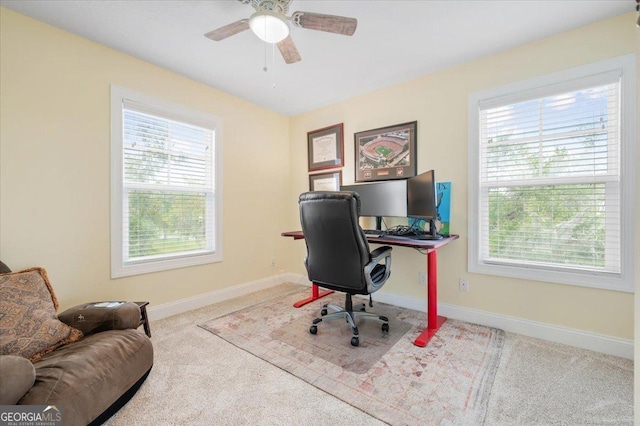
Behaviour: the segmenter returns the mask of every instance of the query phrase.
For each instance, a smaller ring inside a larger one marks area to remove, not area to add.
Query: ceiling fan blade
[[[242,19],[209,32],[205,34],[205,37],[215,41],[220,41],[225,39],[236,34],[249,29],[249,19]]]
[[[286,63],[289,64],[295,63],[301,61],[301,57],[290,35],[288,37],[281,41],[277,43],[278,48]]]
[[[291,15],[291,21],[297,26],[304,28],[350,36],[353,35],[357,27],[357,19],[339,16],[298,11]]]

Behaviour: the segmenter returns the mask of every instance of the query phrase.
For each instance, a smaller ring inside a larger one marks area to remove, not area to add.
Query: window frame
[[[212,114],[196,110],[168,101],[115,85],[111,85],[111,98],[110,102],[111,118],[111,279],[218,262],[223,261],[222,215],[223,209],[222,158],[223,122],[221,118]],[[123,118],[125,106],[125,101],[134,103],[144,108],[147,112],[161,117],[212,129],[214,133],[213,171],[214,185],[214,198],[212,214],[207,220],[212,220],[211,227],[214,233],[214,251],[203,253],[188,253],[154,257],[143,260],[126,261],[123,259],[126,229],[123,229],[123,208],[127,202],[125,199],[124,164]]]
[[[468,239],[468,272],[597,288],[627,292],[635,292],[633,259],[634,251],[635,157],[636,141],[636,58],[634,53],[545,75],[531,79],[471,93],[468,97]],[[525,91],[528,96],[537,90],[537,98],[548,96],[551,86],[562,85],[569,87],[577,80],[585,80],[591,77],[611,72],[620,72],[622,76],[620,95],[621,122],[620,133],[620,227],[621,269],[619,274],[603,273],[585,269],[562,270],[514,263],[504,264],[484,262],[481,258],[482,249],[480,235],[481,231],[480,188],[480,105],[486,102],[497,100],[514,103],[521,99]]]

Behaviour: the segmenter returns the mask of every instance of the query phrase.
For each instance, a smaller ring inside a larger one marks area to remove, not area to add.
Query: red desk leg
[[[437,250],[429,250],[427,257],[427,323],[428,325],[416,339],[413,344],[424,348],[446,320],[448,318],[437,315]]]
[[[323,297],[335,292],[332,290],[325,290],[321,292],[316,284],[312,284],[312,293],[311,297],[306,298],[294,303],[293,307],[298,308],[316,300]]]

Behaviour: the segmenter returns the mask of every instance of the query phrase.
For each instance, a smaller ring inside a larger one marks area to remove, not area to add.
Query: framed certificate
[[[341,171],[333,171],[335,172],[324,173],[309,175],[309,187],[310,191],[339,191],[342,182],[342,178]]]
[[[334,125],[313,131],[307,133],[308,143],[308,171],[315,171],[343,166],[344,149],[343,142],[343,123]]]

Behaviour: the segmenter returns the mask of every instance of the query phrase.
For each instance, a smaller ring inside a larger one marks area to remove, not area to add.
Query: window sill
[[[483,274],[523,279],[528,280],[571,285],[583,287],[633,293],[635,292],[634,284],[628,277],[625,281],[624,274],[608,274],[592,272],[577,272],[555,271],[532,267],[499,265],[483,263],[470,263],[469,268],[469,272]]]
[[[143,262],[116,265],[112,265],[111,276],[112,279],[163,271],[219,262],[223,261],[222,253],[218,252],[212,254],[200,255],[167,259],[161,259]]]

